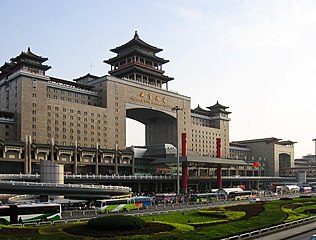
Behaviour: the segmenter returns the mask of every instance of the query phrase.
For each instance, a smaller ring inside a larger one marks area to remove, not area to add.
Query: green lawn
[[[25,240],[42,239],[48,240],[67,239],[96,239],[100,240],[105,239],[123,239],[127,240],[144,239],[156,240],[161,239],[185,240],[204,239],[218,239],[259,229],[306,217],[312,212],[316,212],[316,197],[313,198],[298,198],[290,200],[283,200],[268,202],[264,203],[263,208],[261,205],[261,212],[250,217],[245,214],[257,205],[249,205],[248,211],[239,211],[238,208],[223,208],[199,210],[200,211],[179,212],[141,217],[147,222],[154,222],[165,223],[173,226],[174,230],[170,232],[159,233],[147,235],[121,236],[103,237],[101,232],[97,238],[94,234],[86,234],[86,237],[75,235],[86,232],[85,223],[68,224],[44,227],[22,227],[0,226],[0,239],[16,240],[14,239]],[[66,228],[72,228],[74,234],[65,233]]]

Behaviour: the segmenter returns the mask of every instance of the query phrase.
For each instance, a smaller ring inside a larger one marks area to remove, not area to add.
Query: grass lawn
[[[155,240],[162,239],[184,240],[205,239],[218,239],[250,231],[275,225],[307,216],[312,212],[316,212],[316,197],[312,198],[298,198],[290,200],[281,200],[269,202],[261,202],[244,205],[239,205],[210,209],[185,212],[179,212],[141,217],[147,222],[146,229],[133,232],[134,235],[128,232],[110,232],[105,233],[101,232],[94,232],[86,228],[86,223],[80,223],[38,227],[17,227],[0,225],[0,239],[16,240],[14,239],[24,240],[43,239],[47,240],[68,239],[72,240],[89,239],[97,239],[101,240],[106,239],[124,239],[128,240],[145,239]],[[170,225],[173,227],[166,227]]]

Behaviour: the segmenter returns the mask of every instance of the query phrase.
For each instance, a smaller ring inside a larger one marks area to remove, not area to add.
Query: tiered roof
[[[136,30],[136,32],[133,39],[126,43],[118,47],[111,49],[112,52],[116,53],[118,55],[103,62],[117,67],[108,72],[112,75],[121,78],[132,73],[137,73],[141,74],[158,79],[164,83],[174,79],[175,78],[169,77],[164,75],[164,71],[153,66],[139,61],[132,61],[125,64],[121,65],[119,63],[128,59],[129,58],[138,57],[143,58],[150,61],[155,64],[162,65],[170,61],[166,60],[155,55],[157,53],[162,51],[162,49],[151,45],[141,40]],[[115,66],[119,64],[119,67]]]
[[[229,114],[232,112],[226,111],[227,108],[229,108],[218,103],[218,100],[215,105],[209,107],[205,107],[210,110],[206,110],[202,108],[198,105],[198,107],[194,109],[191,110],[192,113],[200,114],[201,115],[210,116],[217,113],[222,113]]]
[[[6,75],[9,75],[23,66],[28,66],[37,69],[43,70],[44,72],[51,68],[51,67],[47,65],[43,65],[42,63],[48,60],[48,59],[32,53],[30,48],[29,46],[26,52],[23,52],[22,50],[21,54],[14,58],[11,58],[9,63],[7,62],[2,66],[0,68],[0,78]]]

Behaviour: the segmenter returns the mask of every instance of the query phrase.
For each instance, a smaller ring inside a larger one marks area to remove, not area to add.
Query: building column
[[[222,188],[222,168],[220,164],[218,164],[217,167],[217,186],[218,188]],[[216,151],[217,149],[216,156],[217,158],[221,158],[221,140],[220,138],[216,138]]]

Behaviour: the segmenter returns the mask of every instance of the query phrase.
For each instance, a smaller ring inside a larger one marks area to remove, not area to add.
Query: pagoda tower
[[[174,79],[165,75],[162,69],[162,65],[170,61],[159,57],[155,54],[162,51],[162,49],[153,46],[145,42],[139,38],[137,31],[135,31],[134,38],[128,42],[109,51],[116,53],[118,55],[103,62],[111,65],[111,69],[109,72],[109,74],[122,79],[126,79],[144,84],[150,85],[155,87],[162,88],[162,84],[166,84],[166,89],[168,89],[168,82]]]
[[[7,77],[15,72],[20,71],[29,72],[33,74],[41,75],[45,75],[46,71],[52,67],[45,65],[42,63],[48,60],[48,58],[44,58],[35,54],[31,52],[30,47],[29,47],[26,52],[21,52],[21,54],[15,58],[11,58],[9,63],[6,62],[3,66],[0,67],[0,80]]]

